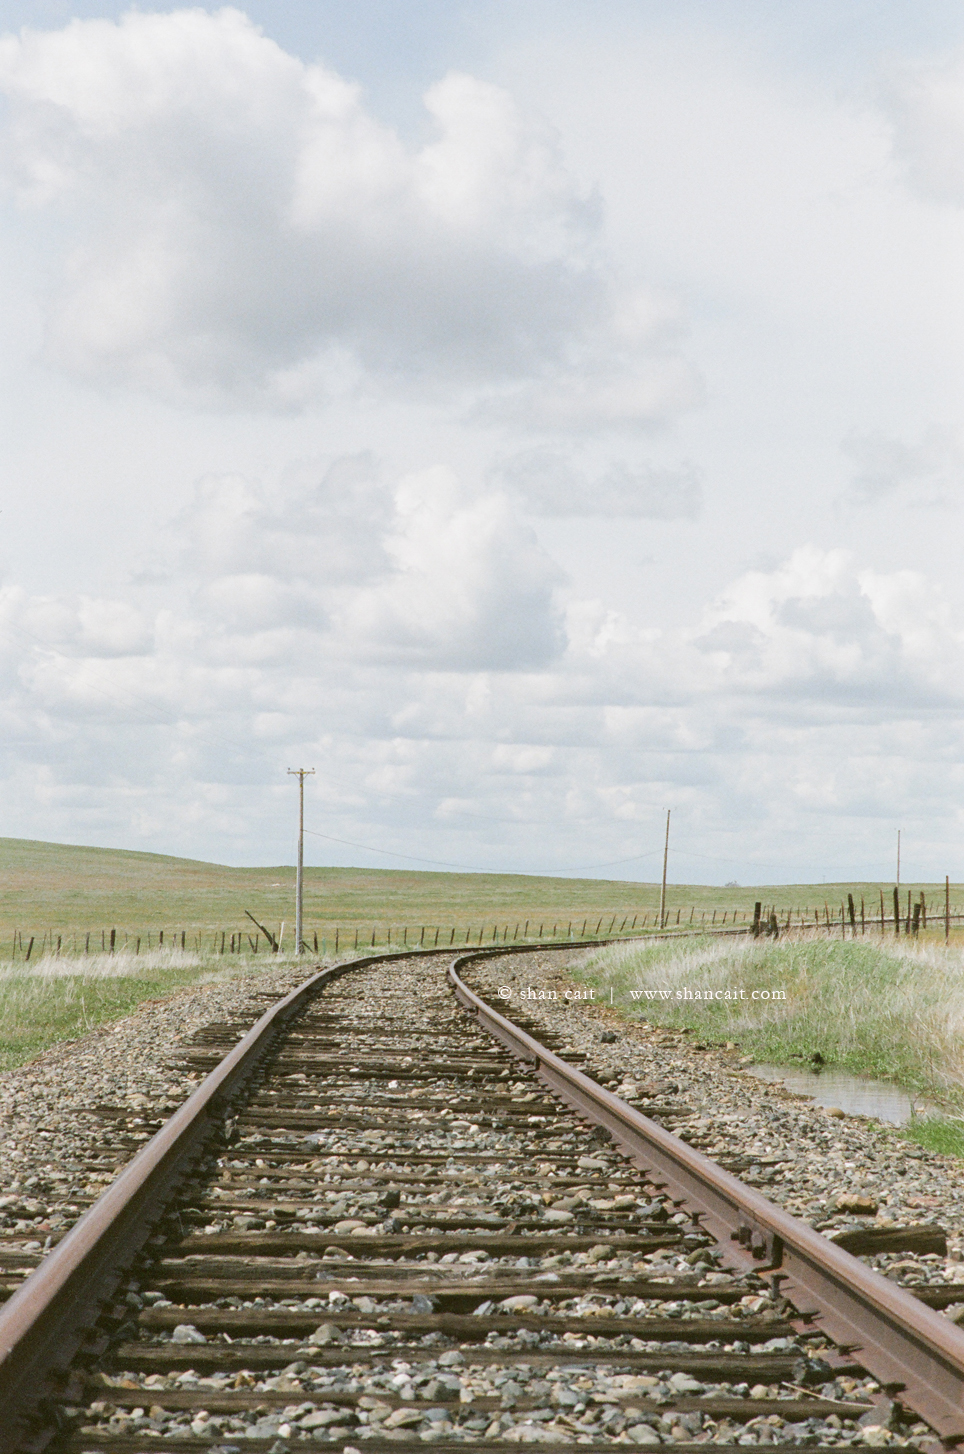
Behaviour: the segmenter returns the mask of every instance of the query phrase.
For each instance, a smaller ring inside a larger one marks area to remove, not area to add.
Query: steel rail
[[[346,962],[324,969],[270,1007],[115,1179],[0,1310],[0,1454],[15,1454],[29,1445],[39,1410],[56,1392],[77,1352],[96,1343],[97,1323],[121,1279],[148,1240],[174,1194],[202,1156],[213,1121],[224,1116],[233,1100],[270,1050],[278,1034],[312,996],[348,970],[380,960],[412,957],[409,952]]]
[[[458,971],[484,957],[477,954],[456,957],[448,972],[457,998],[487,1031],[517,1057],[531,1065],[546,1085],[581,1116],[605,1129],[655,1186],[664,1187],[721,1246],[723,1257],[740,1267],[772,1272],[777,1290],[890,1391],[896,1394],[932,1426],[949,1446],[964,1440],[964,1332],[953,1323],[792,1216],[552,1052],[491,1007],[465,984]]]
[[[101,1331],[97,1327],[119,1282],[148,1241],[174,1195],[201,1158],[214,1122],[225,1117],[230,1105],[272,1047],[277,1036],[313,996],[342,974],[374,964],[414,958],[452,956],[451,946],[435,949],[410,948],[343,961],[318,972],[270,1007],[137,1154],[0,1309],[0,1454],[19,1454],[22,1450],[42,1447],[47,1438],[38,1431],[44,1408],[64,1385],[71,1362],[81,1350],[95,1355]],[[517,952],[597,946],[615,941],[595,938],[589,941],[544,942],[519,948]],[[476,958],[501,951],[481,949]]]
[[[105,1340],[104,1321],[117,1286],[151,1236],[173,1197],[199,1162],[215,1123],[222,1119],[288,1023],[327,984],[351,970],[391,961],[452,955],[451,946],[430,950],[411,947],[345,961],[320,971],[268,1009],[133,1159],[0,1310],[0,1454],[43,1448],[51,1433],[41,1429],[45,1408],[62,1392],[72,1360],[82,1351],[94,1357]],[[787,1260],[786,1239],[778,1230],[768,1242],[773,1216],[793,1226],[825,1256],[830,1253],[854,1266],[894,1300],[895,1318],[928,1318],[922,1358],[926,1369],[943,1332],[947,1343],[946,1399],[923,1406],[906,1399],[950,1439],[964,1428],[964,1417],[943,1413],[952,1387],[960,1390],[964,1365],[964,1334],[782,1212],[574,1069],[479,1000],[460,980],[454,967],[503,955],[596,947],[635,939],[689,937],[695,931],[675,930],[667,933],[484,948],[456,958],[451,972],[456,995],[510,1051],[533,1063],[553,1089],[590,1120],[607,1126],[637,1163],[662,1174],[706,1220],[706,1226],[723,1239],[732,1228],[740,1241],[732,1250],[737,1259],[758,1269],[782,1252],[782,1269],[798,1274]],[[706,1176],[681,1183],[679,1149],[726,1190],[699,1198]],[[905,1382],[906,1368],[890,1362],[883,1376],[867,1355],[860,1359],[886,1383]],[[832,1338],[847,1340],[852,1330],[850,1321],[839,1326],[827,1315],[823,1321]],[[630,1133],[644,1127],[645,1158],[639,1156]],[[872,1321],[861,1336],[868,1347],[878,1331]],[[715,934],[746,934],[747,928],[726,928]]]

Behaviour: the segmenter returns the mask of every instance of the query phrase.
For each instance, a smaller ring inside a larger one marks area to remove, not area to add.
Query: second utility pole
[[[663,863],[659,913],[659,926],[662,930],[665,925],[665,909],[668,851],[670,823],[670,810],[667,810]]]
[[[304,827],[304,775],[314,775],[315,769],[287,769],[289,775],[297,775],[299,779],[299,827],[297,852],[296,897],[295,954],[299,957],[303,951],[303,849]]]

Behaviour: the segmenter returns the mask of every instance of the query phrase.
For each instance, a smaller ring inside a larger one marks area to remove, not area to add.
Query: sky
[[[293,862],[298,794],[287,769],[306,766],[306,862],[657,879],[671,809],[670,881],[751,884],[893,877],[899,828],[905,880],[964,879],[964,10],[955,2],[769,0],[287,0],[222,6],[0,0],[0,831],[9,836],[146,850],[237,864]]]

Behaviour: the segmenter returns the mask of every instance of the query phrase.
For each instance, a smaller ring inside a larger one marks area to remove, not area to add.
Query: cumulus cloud
[[[341,621],[358,648],[455,670],[512,669],[544,665],[557,655],[562,645],[561,616],[552,593],[562,574],[539,547],[534,533],[519,521],[506,497],[496,494],[465,498],[452,472],[440,469],[407,479],[396,494],[396,522],[385,543],[395,570],[364,590],[350,592]]]
[[[570,455],[548,447],[537,447],[520,453],[503,463],[497,476],[518,493],[531,513],[549,516],[620,516],[667,520],[698,518],[702,505],[702,489],[696,469],[689,465],[676,469],[659,469],[647,464],[631,466],[624,462],[616,462],[594,480],[575,465]]]
[[[309,465],[296,470],[282,498],[275,499],[236,477],[202,480],[192,505],[174,524],[182,542],[181,568],[193,582],[196,610],[207,624],[206,649],[238,662],[286,658],[305,649],[328,656],[410,664],[438,670],[510,670],[546,664],[562,647],[561,612],[554,595],[562,577],[504,494],[471,490],[451,471],[440,467],[391,481],[382,480],[371,457],[345,457],[313,475]]]
[[[490,413],[547,420],[562,428],[659,423],[698,397],[692,370],[677,358],[666,304],[617,276],[600,247],[598,203],[572,178],[549,126],[525,114],[505,90],[462,73],[445,75],[423,98],[434,134],[414,147],[369,114],[360,90],[320,63],[305,65],[265,37],[239,10],[128,13],[120,21],[76,20],[62,30],[0,38],[0,83],[9,111],[4,166],[23,206],[55,213],[66,245],[47,298],[47,357],[87,381],[137,386],[196,403],[238,399],[285,408],[371,386],[483,389]]]
[[[152,649],[153,637],[150,624],[141,611],[130,602],[80,595],[68,606],[61,598],[50,596],[31,596],[22,586],[10,585],[0,589],[0,628],[15,632],[40,647],[55,645],[74,654],[102,657],[112,657],[147,654]]]
[[[754,692],[770,700],[778,713],[790,699],[795,713],[808,699],[817,711],[828,698],[879,714],[909,708],[926,709],[955,701],[957,693],[949,678],[962,663],[964,632],[953,624],[949,608],[939,589],[918,572],[902,571],[884,574],[857,568],[849,551],[800,547],[774,571],[751,571],[742,576],[708,609],[690,640],[715,665],[718,685]]]
[[[258,855],[236,791],[244,783],[251,823],[272,812],[278,753],[303,752],[320,770],[312,790],[328,833],[364,844],[377,818],[379,846],[460,862],[571,869],[642,850],[668,795],[694,823],[752,822],[768,793],[782,806],[781,832],[807,830],[811,813],[888,811],[892,764],[905,751],[956,752],[964,631],[938,590],[917,573],[869,571],[846,552],[803,547],[771,569],[744,572],[686,625],[669,631],[573,596],[501,492],[477,492],[443,468],[388,481],[369,458],[352,457],[320,470],[303,465],[280,496],[238,479],[206,480],[173,528],[171,580],[148,587],[156,604],[137,613],[109,599],[35,598],[15,587],[0,593],[0,706],[8,786],[34,757],[48,766],[46,812],[81,825],[147,797],[146,842],[165,803],[179,820],[189,808],[195,832],[228,832]],[[358,524],[338,510],[338,482],[363,501],[374,564],[358,584],[326,571]],[[839,763],[856,757],[853,774],[838,782]]]
[[[290,823],[289,763],[315,764],[317,816],[334,836],[485,867],[575,867],[643,851],[666,806],[700,833],[797,846],[837,813],[872,824],[908,805],[938,823],[960,777],[961,622],[926,576],[955,572],[954,531],[908,505],[958,502],[960,440],[917,420],[953,420],[962,118],[959,56],[895,72],[888,117],[869,101],[873,47],[849,52],[841,95],[804,60],[787,70],[786,27],[639,25],[531,26],[495,27],[484,79],[468,74],[454,39],[406,131],[326,61],[307,62],[271,41],[239,9],[153,7],[0,40],[0,178],[15,203],[3,213],[15,440],[4,458],[17,491],[0,516],[16,575],[0,579],[0,756],[11,831],[118,842],[265,861],[265,831]],[[828,458],[843,436],[860,530],[855,555],[794,546],[834,515]],[[582,530],[582,519],[696,521],[712,478],[716,509],[677,559],[640,560],[637,529]],[[412,70],[372,70],[397,104]],[[681,417],[704,399],[696,351],[713,403],[698,423]],[[181,511],[164,536],[156,515],[168,495]],[[211,469],[187,505],[185,479]]]

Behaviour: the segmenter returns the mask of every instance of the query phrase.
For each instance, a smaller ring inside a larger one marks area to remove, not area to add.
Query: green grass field
[[[238,868],[154,854],[0,838],[0,961],[12,959],[14,931],[25,948],[34,937],[33,956],[60,940],[63,952],[83,952],[89,932],[91,953],[115,930],[117,945],[154,947],[161,929],[168,944],[174,934],[186,933],[186,947],[208,951],[221,933],[257,936],[245,908],[276,935],[283,920],[290,926],[294,912],[294,871],[293,867]],[[565,937],[570,923],[574,935],[614,929],[653,925],[660,895],[658,884],[516,875],[400,871],[346,868],[305,869],[305,930],[333,948],[336,928],[340,947],[353,944],[356,929],[360,944],[385,947],[387,939],[417,941],[424,925],[429,942],[440,929],[440,945],[455,928],[457,944],[468,933],[491,942],[493,929],[522,937],[528,920],[528,937]],[[750,919],[756,899],[776,908],[780,917],[835,913],[850,891],[868,909],[879,904],[878,884],[717,888],[671,884],[668,891],[668,927]],[[931,914],[943,907],[943,885],[909,886],[915,899],[924,888]]]
[[[123,954],[92,956],[88,958],[42,958],[30,963],[7,964],[0,968],[0,1071],[23,1063],[55,1044],[77,1038],[97,1026],[119,1020],[147,1001],[164,1000],[184,988],[265,971],[277,965],[274,959],[210,958],[206,961],[178,950],[154,951],[139,957]]]
[[[238,868],[145,853],[0,838],[0,1070],[21,1063],[45,1048],[128,1013],[141,1003],[212,978],[269,971],[279,963],[243,912],[248,909],[277,936],[282,920],[288,924],[283,949],[293,949],[294,871],[292,867]],[[353,951],[356,932],[360,949],[419,942],[444,944],[500,940],[582,937],[654,926],[659,897],[658,884],[513,875],[310,868],[305,871],[305,933],[328,957]],[[836,911],[850,891],[858,907],[880,903],[877,884],[714,888],[671,884],[668,893],[668,928],[748,921],[756,899],[797,921]],[[883,944],[870,932],[864,941],[842,945],[821,936],[823,960],[836,965],[840,947],[857,963],[877,964]],[[750,1047],[775,1058],[796,1053],[797,1041],[764,1040],[749,1025],[740,1029]],[[913,886],[914,899],[924,887],[931,916],[943,906],[943,886]],[[752,953],[783,956],[787,941],[758,941]],[[678,960],[682,949],[676,940],[644,953]],[[916,1073],[912,1052],[900,1068]],[[114,930],[116,953],[103,953]],[[889,953],[884,955],[882,983],[888,980]],[[881,1057],[890,1053],[886,1035],[880,1043]],[[932,924],[927,939],[943,938]]]

